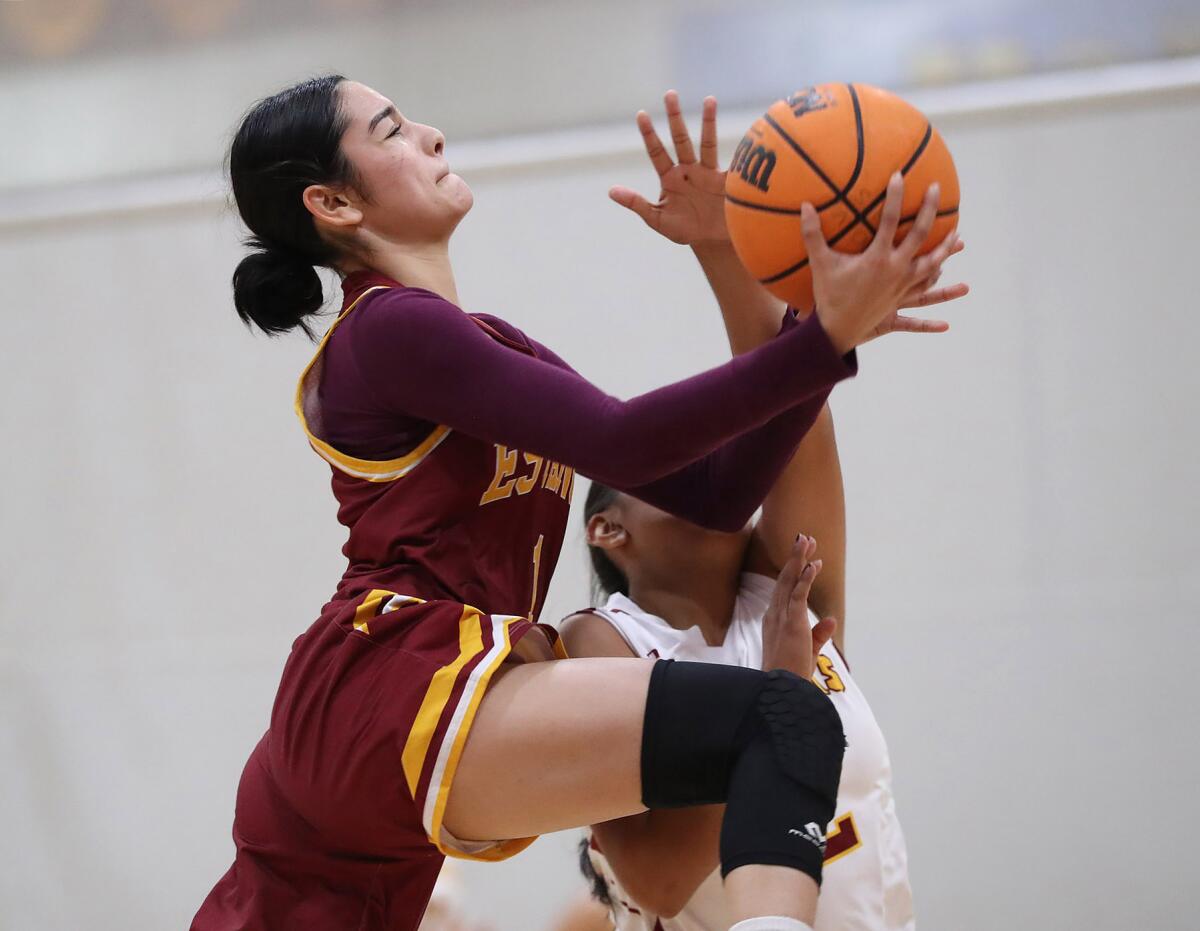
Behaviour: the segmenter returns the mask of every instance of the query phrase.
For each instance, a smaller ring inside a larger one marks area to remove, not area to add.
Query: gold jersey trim
[[[373,482],[390,482],[405,476],[424,460],[452,432],[448,426],[439,425],[414,449],[402,457],[381,461],[360,459],[344,453],[318,437],[314,428],[319,429],[320,412],[316,402],[316,388],[322,368],[323,354],[328,340],[340,323],[368,294],[378,290],[386,290],[387,286],[377,285],[366,290],[341,313],[322,338],[312,359],[301,373],[295,395],[294,408],[312,448],[324,459],[337,469],[351,476]]]

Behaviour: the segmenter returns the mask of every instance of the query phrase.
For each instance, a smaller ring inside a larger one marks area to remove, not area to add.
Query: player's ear
[[[350,193],[327,185],[314,184],[307,187],[303,192],[302,199],[306,208],[313,216],[317,224],[343,231],[348,231],[362,222],[363,214]]]
[[[589,546],[593,546],[609,551],[618,549],[628,543],[628,532],[611,511],[607,510],[593,515],[588,519],[586,527],[586,539]]]

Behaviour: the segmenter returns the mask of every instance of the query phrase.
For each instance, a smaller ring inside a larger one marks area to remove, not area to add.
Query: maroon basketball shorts
[[[376,590],[349,602],[336,603],[296,642],[284,670],[269,729],[251,755],[239,785],[234,826],[236,861],[202,905],[193,929],[284,928],[416,929],[445,855],[477,860],[501,860],[522,851],[534,838],[465,842],[452,837],[443,825],[446,803],[463,748],[488,682],[518,641],[537,626],[522,617],[486,614],[470,606]],[[556,654],[563,655],[554,634],[549,632]]]

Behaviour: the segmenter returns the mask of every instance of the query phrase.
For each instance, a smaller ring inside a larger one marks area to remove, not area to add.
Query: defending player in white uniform
[[[732,535],[704,531],[624,495],[593,485],[586,505],[588,543],[598,582],[610,597],[604,607],[568,617],[561,629],[570,655],[655,657],[757,667],[764,664],[814,678],[839,712],[848,741],[835,819],[827,828],[824,877],[816,919],[816,931],[900,931],[914,927],[904,842],[893,805],[887,748],[874,717],[840,653],[845,627],[845,516],[841,474],[831,416],[825,407],[785,471],[767,496],[757,525]],[[665,238],[690,247],[712,285],[735,356],[776,336],[785,308],[743,269],[730,244],[724,220],[724,175],[718,168],[714,99],[705,100],[698,158],[675,94],[669,91],[664,101],[678,162],[673,161],[644,111],[637,122],[661,188],[656,204],[627,188],[614,188],[609,195]],[[717,863],[720,805],[653,811],[595,826],[587,861],[607,885],[619,931],[726,931],[729,925]],[[922,307],[965,295],[964,284],[932,291],[936,276],[896,299],[898,307]],[[801,586],[792,571],[800,544],[797,530],[819,538],[822,554],[808,583]],[[946,323],[894,315],[888,328],[925,333],[944,332]],[[815,670],[797,667],[811,663],[812,651],[788,651],[803,635],[820,647]],[[810,629],[806,604],[821,618],[838,620],[831,643],[829,619]],[[768,607],[773,591],[786,592],[787,612]],[[789,826],[815,840],[822,826]],[[961,241],[947,239],[948,255],[962,250]],[[804,927],[785,918],[779,926]],[[793,602],[800,588],[805,604]]]
[[[900,931],[914,927],[905,844],[892,801],[890,763],[884,738],[867,702],[832,640],[820,652],[813,681],[827,693],[841,716],[847,741],[835,819],[828,829],[824,872],[815,931]],[[761,668],[763,656],[763,620],[775,582],[766,576],[744,572],[728,632],[720,646],[709,646],[698,627],[681,630],[642,610],[627,597],[616,592],[595,612],[609,622],[637,656],[696,661]],[[730,926],[718,870],[709,875],[678,914],[668,919],[653,914],[634,903],[601,850],[594,844],[588,852],[595,871],[606,881],[618,931],[724,931]]]

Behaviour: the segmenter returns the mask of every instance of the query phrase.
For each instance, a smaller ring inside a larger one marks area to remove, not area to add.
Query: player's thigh
[[[506,666],[486,692],[468,736],[447,801],[444,826],[458,838],[486,840],[527,836],[600,822],[642,811],[640,771],[642,728],[652,661],[629,658],[587,658]]]

